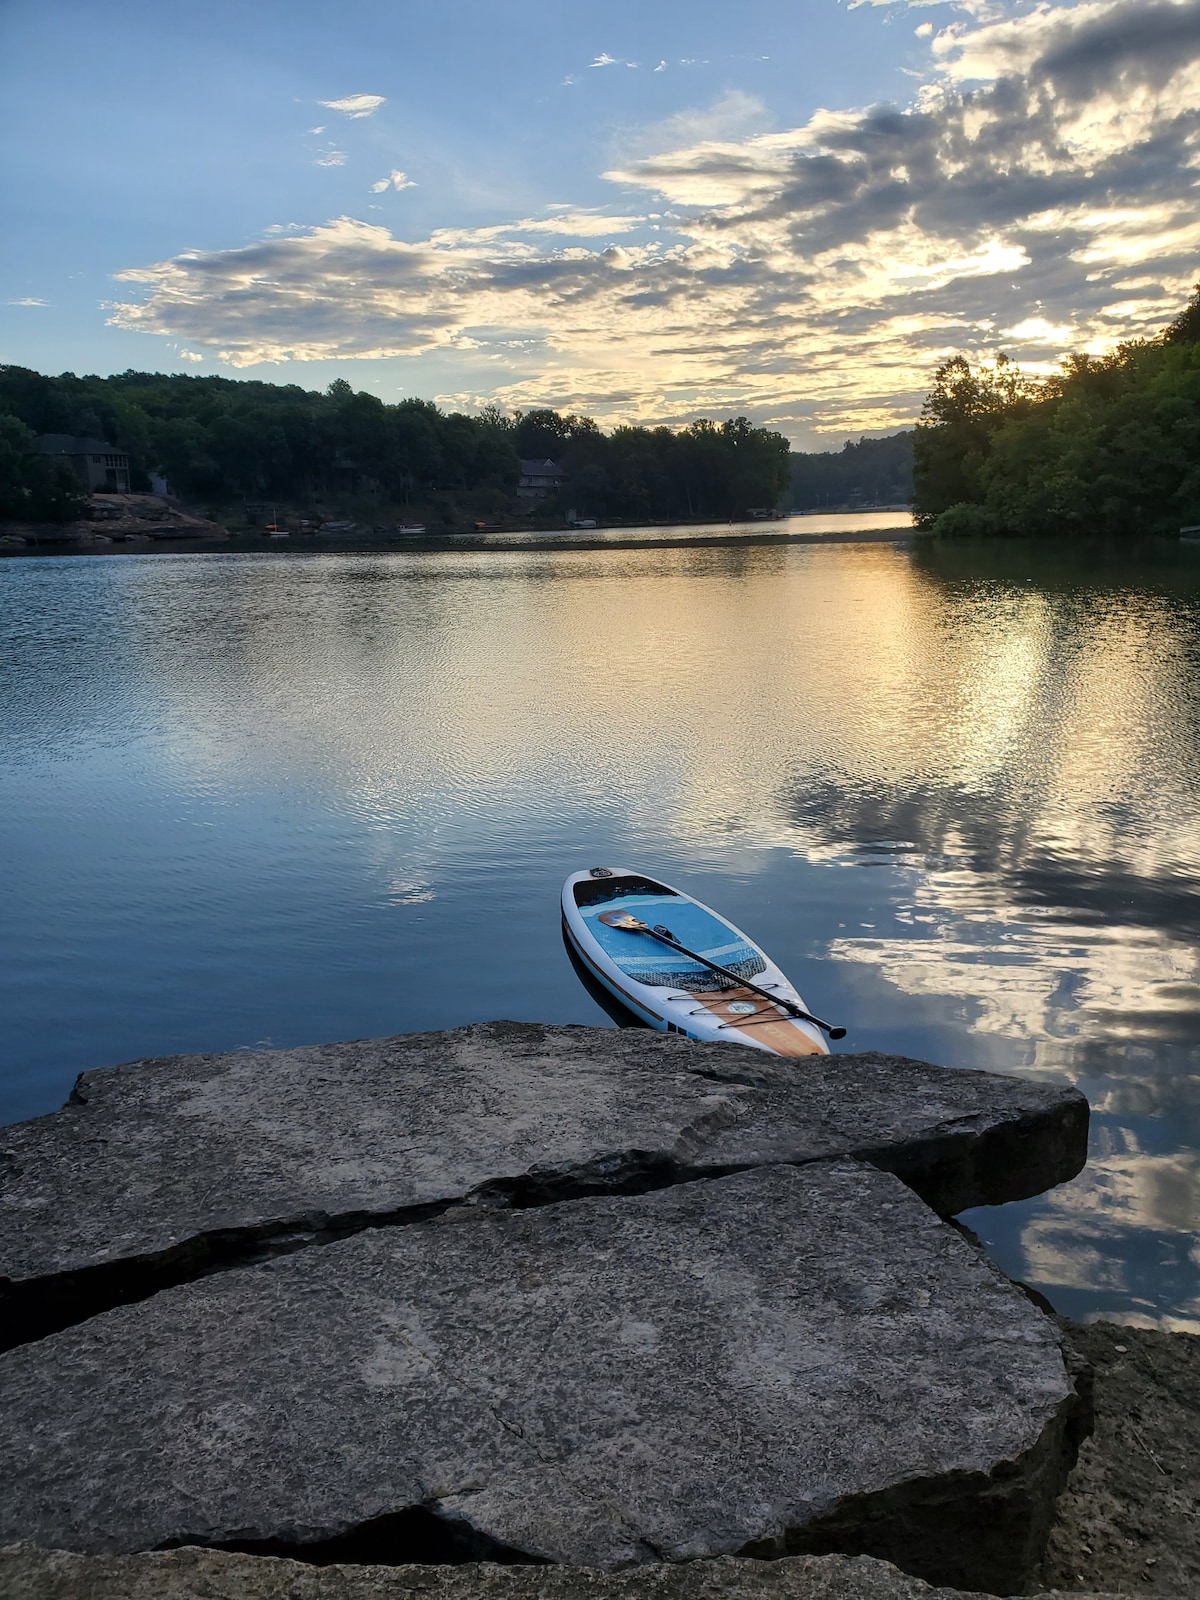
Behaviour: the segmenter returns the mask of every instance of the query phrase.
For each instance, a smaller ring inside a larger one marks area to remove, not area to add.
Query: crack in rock
[[[801,1066],[733,1045],[703,1045],[663,1035],[492,1022],[439,1033],[284,1051],[169,1058],[84,1074],[63,1111],[0,1132],[0,1349],[13,1348],[184,1283],[345,1239],[364,1230],[403,1227],[490,1208],[527,1209],[599,1194],[636,1195],[781,1162],[798,1166],[848,1154],[895,1173],[941,1214],[1030,1195],[1074,1175],[1086,1156],[1087,1105],[1074,1090],[872,1054],[808,1058]]]
[[[484,1562],[506,1565],[547,1565],[546,1559],[503,1544],[480,1533],[461,1517],[443,1514],[436,1499],[423,1504],[371,1518],[336,1535],[310,1541],[284,1537],[211,1540],[184,1534],[155,1548],[161,1551],[195,1547],[251,1556],[285,1558],[317,1566],[344,1565],[461,1565]]]

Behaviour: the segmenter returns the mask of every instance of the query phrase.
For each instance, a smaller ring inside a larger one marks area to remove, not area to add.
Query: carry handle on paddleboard
[[[845,1037],[846,1029],[829,1024],[784,997],[778,996],[681,944],[665,932],[646,924],[629,912],[611,911],[600,913],[598,920],[618,930],[645,934],[706,967],[713,972],[730,980],[736,985],[748,989],[783,1009],[794,1018],[812,1023],[827,1033],[833,1041]]]

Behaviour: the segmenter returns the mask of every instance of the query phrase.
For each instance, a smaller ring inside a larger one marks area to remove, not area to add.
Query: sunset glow
[[[1162,325],[1191,290],[1200,243],[1194,200],[1200,131],[1200,4],[1195,0],[859,4],[757,0],[735,18],[685,17],[673,4],[650,21],[630,5],[611,10],[606,49],[595,27],[569,23],[547,48],[539,6],[503,24],[473,0],[453,8],[463,28],[455,55],[427,17],[398,21],[372,0],[355,0],[337,37],[302,5],[293,38],[274,61],[269,134],[249,118],[247,60],[220,69],[209,45],[172,22],[180,100],[159,118],[164,153],[132,147],[141,113],[106,102],[104,141],[155,188],[153,208],[126,178],[68,281],[46,245],[60,227],[45,211],[11,267],[4,311],[20,361],[54,371],[53,308],[67,302],[86,370],[134,367],[234,373],[318,388],[341,371],[388,399],[420,393],[453,408],[553,406],[615,421],[686,423],[698,414],[744,413],[805,445],[911,422],[936,364],[954,351],[1007,351],[1045,372],[1070,348],[1097,352]],[[49,18],[22,4],[7,10],[9,93],[27,96],[29,60],[48,49]],[[213,150],[175,150],[176,174],[162,167],[212,93]],[[81,60],[69,92],[81,109],[104,80]],[[501,36],[509,69],[487,79],[485,53]],[[241,161],[236,144],[253,133],[253,157]]]

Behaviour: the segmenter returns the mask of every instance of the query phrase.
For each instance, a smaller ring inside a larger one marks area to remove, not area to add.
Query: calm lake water
[[[572,972],[560,940],[557,894],[568,871],[602,861],[649,868],[724,909],[783,962],[816,1010],[850,1027],[842,1049],[889,1049],[941,1062],[1077,1081],[1094,1105],[1092,1160],[1084,1176],[1038,1201],[968,1215],[999,1261],[1068,1312],[1200,1330],[1200,955],[1200,554],[1163,546],[1125,562],[1100,552],[915,548],[880,543],[602,551],[71,556],[0,562],[0,1122],[58,1107],[79,1070],[144,1055],[387,1034],[498,1016],[607,1024]]]

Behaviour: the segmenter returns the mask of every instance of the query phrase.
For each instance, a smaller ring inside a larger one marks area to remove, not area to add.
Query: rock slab
[[[326,1559],[423,1560],[487,1556],[609,1568],[727,1554],[869,1553],[936,1582],[1005,1593],[1019,1586],[1042,1552],[1054,1497],[1074,1459],[1081,1408],[1053,1323],[895,1177],[858,1162],[768,1167],[634,1197],[596,1197],[520,1211],[456,1210],[430,1223],[382,1230],[183,1285],[7,1354],[0,1361],[0,1538],[94,1554],[196,1543]]]
[[[351,1234],[363,1227],[414,1222],[461,1203],[528,1206],[597,1193],[635,1193],[775,1162],[802,1163],[850,1155],[896,1173],[941,1214],[1027,1197],[1074,1176],[1086,1158],[1088,1107],[1076,1090],[876,1054],[811,1057],[799,1065],[736,1045],[712,1046],[656,1034],[490,1022],[449,1031],[291,1050],[163,1058],[84,1074],[63,1111],[0,1131],[0,1349],[203,1274]]]
[[[192,1548],[132,1557],[84,1557],[26,1546],[0,1547],[0,1591],[7,1600],[416,1600],[659,1600],[994,1600],[986,1595],[930,1586],[870,1557],[800,1557],[752,1564],[729,1559],[645,1568],[618,1574],[559,1567],[506,1567],[490,1564],[432,1567],[312,1566],[285,1559],[252,1557]],[[1106,1600],[1105,1596],[1073,1592],[1070,1600]],[[1039,1595],[1033,1600],[1066,1600],[1061,1591]]]

